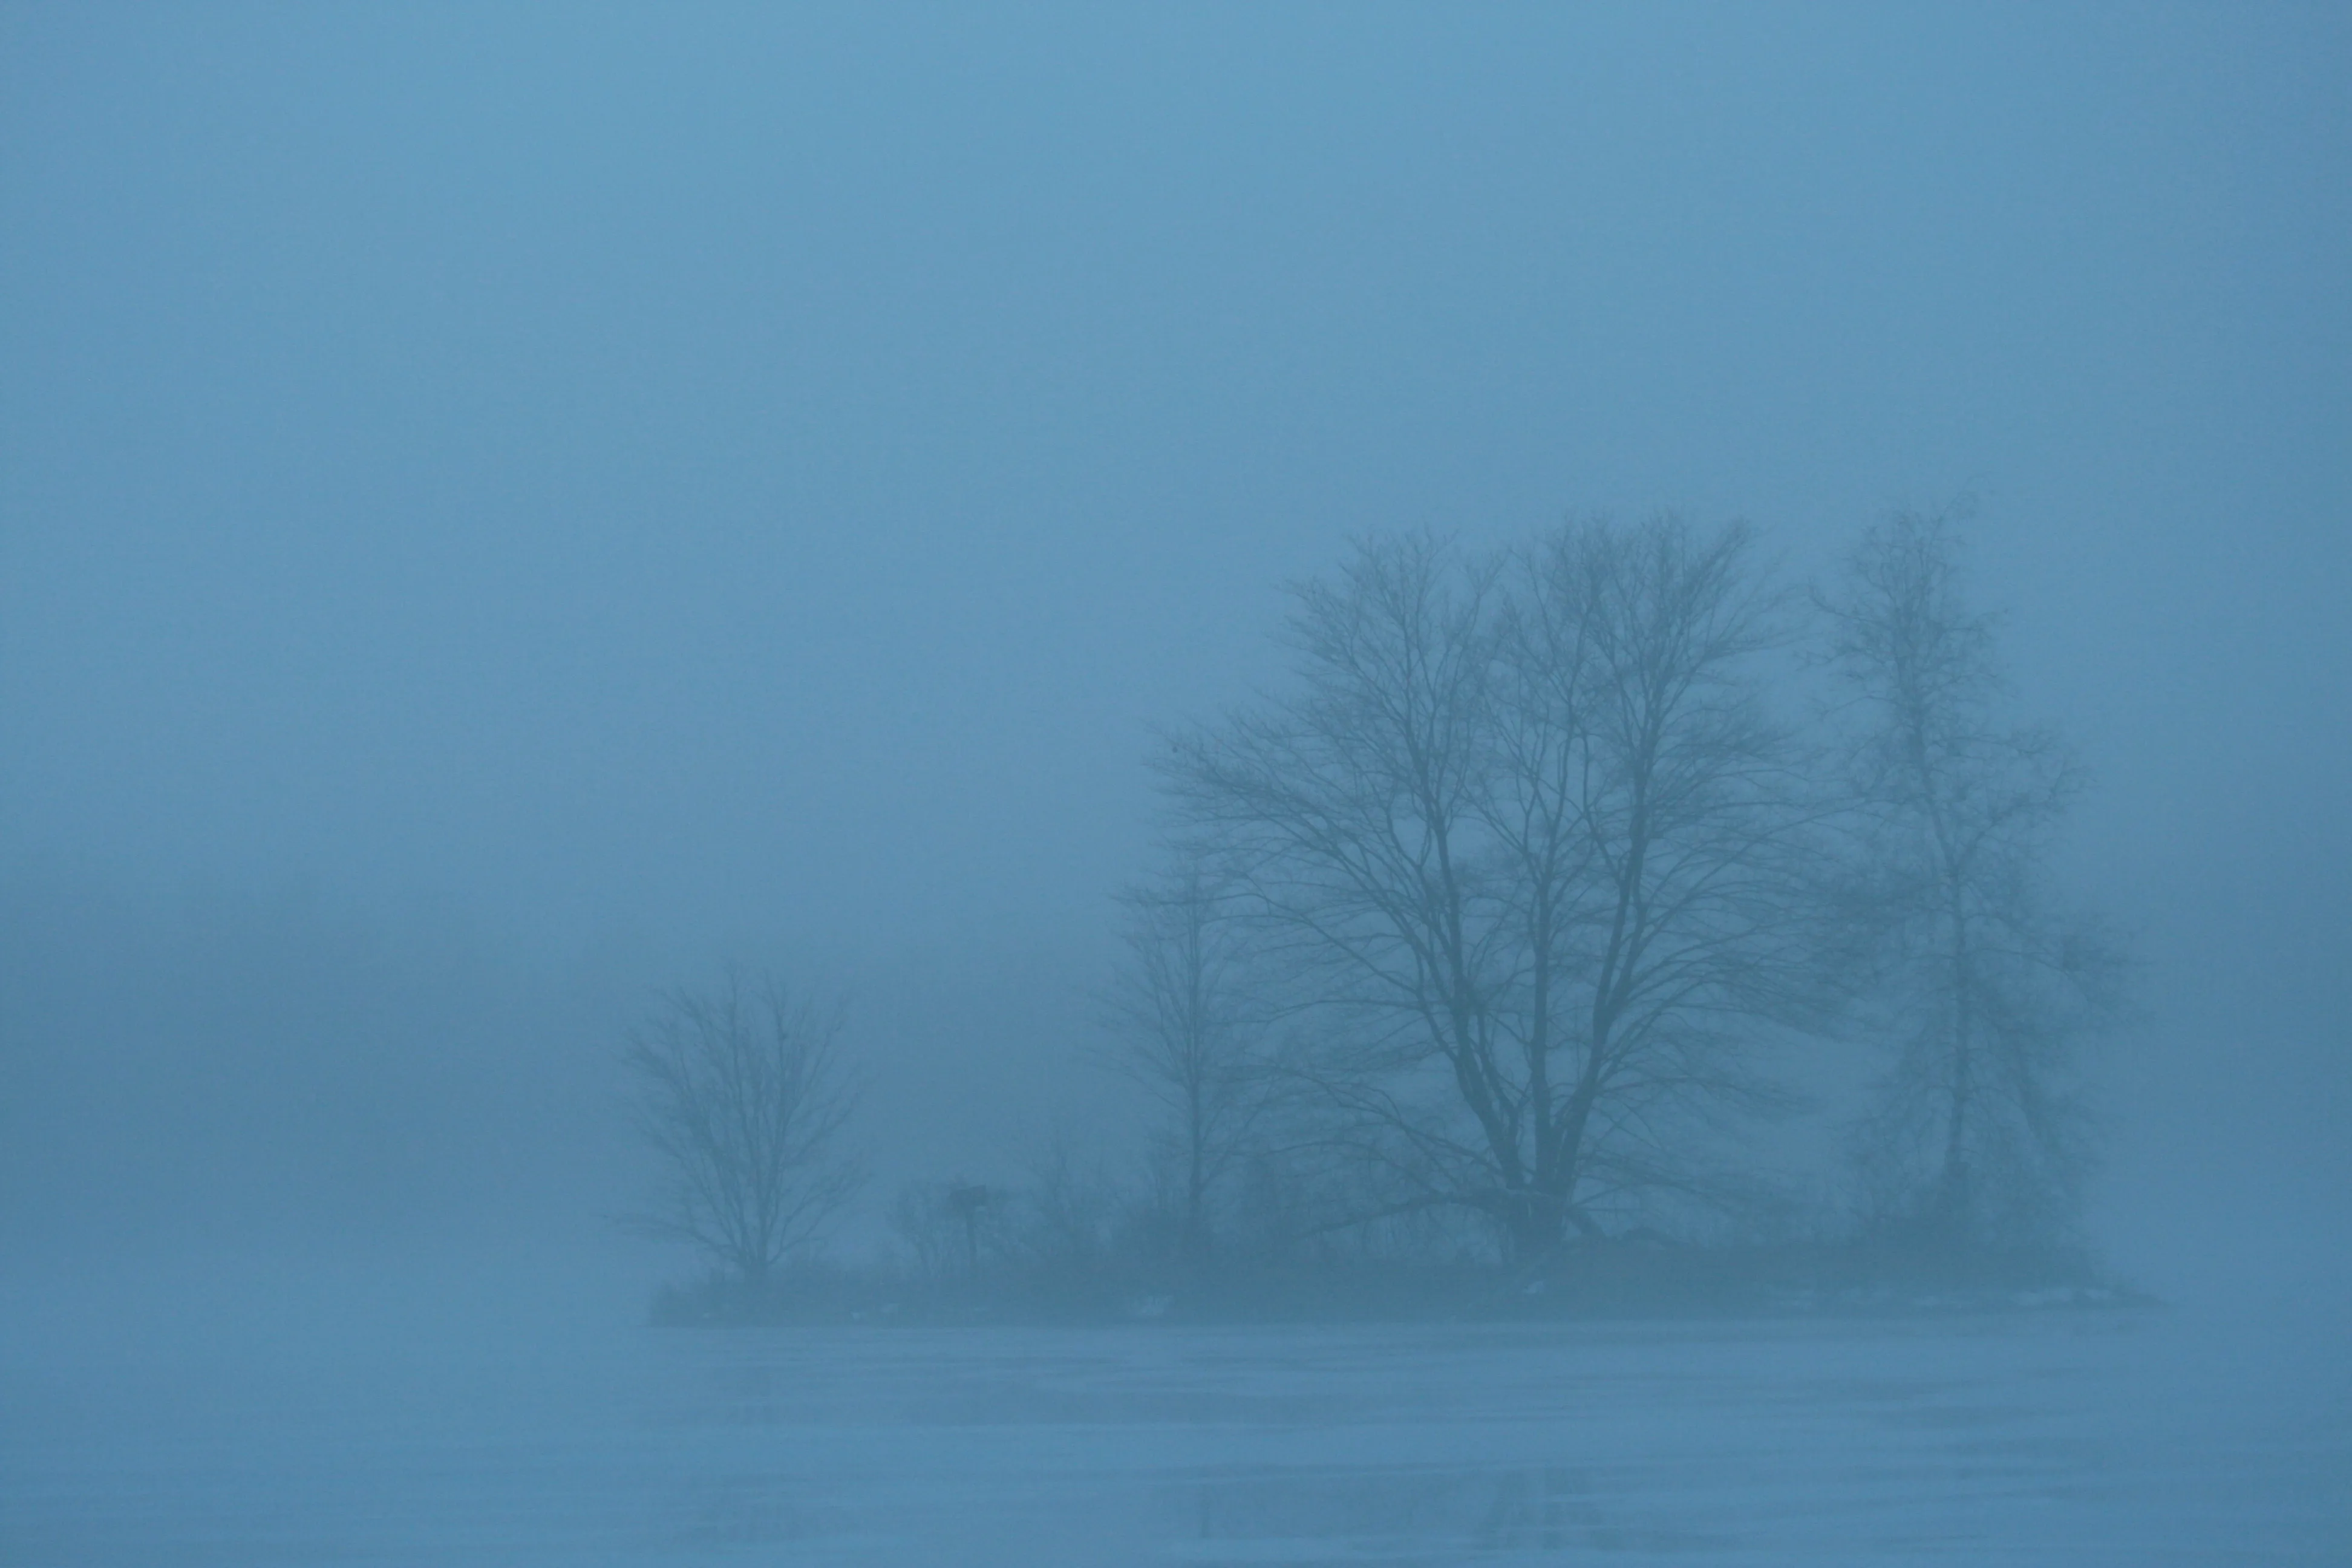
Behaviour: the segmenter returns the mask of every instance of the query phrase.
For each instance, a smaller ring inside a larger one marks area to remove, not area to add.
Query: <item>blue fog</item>
[[[2352,1004],[2352,26],[2332,7],[1181,8],[137,7],[0,6],[0,1558],[23,1562],[477,1561],[1489,1561],[1699,1552],[1753,1560],[2320,1561],[2352,1550],[2352,1388],[2345,1360]],[[894,1185],[955,1175],[1002,1182],[1056,1134],[1119,1146],[1134,1095],[1092,1065],[1114,890],[1150,861],[1155,738],[1281,681],[1282,584],[1330,571],[1359,535],[1422,527],[1499,543],[1576,514],[1752,521],[1791,582],[1822,573],[1872,520],[1967,496],[1972,583],[2002,624],[2018,712],[2057,723],[2091,772],[2053,871],[2130,934],[2137,1011],[2095,1064],[2105,1148],[2090,1226],[2111,1269],[2170,1303],[2144,1315],[1717,1326],[664,1333],[639,1327],[652,1286],[687,1265],[608,1225],[643,1186],[617,1047],[651,991],[740,960],[847,994],[873,1184],[839,1245],[877,1247]]]

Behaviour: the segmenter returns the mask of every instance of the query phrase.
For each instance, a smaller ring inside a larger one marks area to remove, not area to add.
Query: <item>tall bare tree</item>
[[[1478,824],[1492,640],[1484,612],[1493,570],[1424,535],[1363,542],[1335,582],[1297,584],[1288,639],[1298,657],[1299,689],[1286,700],[1231,715],[1222,726],[1180,739],[1168,761],[1164,779],[1192,828],[1223,847],[1239,880],[1264,961],[1286,974],[1293,1009],[1327,1016],[1292,1020],[1292,1035],[1318,1041],[1289,1063],[1336,1114],[1327,1130],[1390,1208],[1455,1199],[1496,1210],[1500,1193],[1523,1183],[1508,1126],[1514,1108],[1496,1099],[1496,998],[1508,975],[1502,917]]]
[[[1297,588],[1289,640],[1299,657],[1297,691],[1179,742],[1166,781],[1191,825],[1227,847],[1267,958],[1295,977],[1305,1050],[1292,1059],[1332,1111],[1328,1135],[1375,1178],[1388,1209],[1455,1204],[1489,1215],[1523,1258],[1551,1250],[1570,1227],[1598,1231],[1597,1203],[1688,1176],[1673,1138],[1677,1118],[1709,1099],[1757,1089],[1741,1058],[1758,1026],[1800,991],[1777,735],[1758,715],[1750,662],[1768,639],[1769,611],[1744,531],[1704,534],[1667,518],[1639,528],[1573,527],[1509,558],[1475,559],[1423,535],[1364,542],[1336,581]]]
[[[1235,895],[1207,854],[1191,847],[1177,850],[1171,868],[1158,881],[1123,893],[1125,957],[1107,998],[1108,1020],[1119,1039],[1115,1063],[1160,1102],[1176,1158],[1180,1234],[1185,1254],[1198,1259],[1213,1250],[1214,1193],[1231,1173],[1265,1100],[1264,1079],[1255,1053],[1262,1025],[1248,993],[1245,935],[1232,906]]]
[[[1685,1140],[1695,1115],[1720,1107],[1759,1108],[1776,1099],[1756,1059],[1760,1038],[1777,1025],[1809,1017],[1819,996],[1801,807],[1792,782],[1788,738],[1761,707],[1759,659],[1780,637],[1777,601],[1743,526],[1706,532],[1666,516],[1630,529],[1595,523],[1559,530],[1518,556],[1499,648],[1498,754],[1485,814],[1508,864],[1521,968],[1506,1018],[1523,1063],[1532,1232],[1557,1236],[1564,1221],[1591,1232],[1593,1205],[1645,1190],[1695,1186],[1702,1173]]]
[[[1880,1204],[1965,1242],[2047,1239],[2069,1224],[2088,1156],[2082,1110],[2070,1087],[2074,1041],[2114,1015],[2119,957],[2091,923],[2053,910],[2041,873],[2052,835],[2081,786],[2081,773],[2051,730],[2009,722],[1999,711],[2009,691],[1994,655],[1995,617],[1969,608],[1955,532],[1945,517],[1903,512],[1868,531],[1850,557],[1841,586],[1820,600],[1831,631],[1831,655],[1852,699],[1852,782],[1864,839],[1857,910],[1874,937],[1876,994],[1895,1057],[1864,1150]]]
[[[862,1175],[842,1142],[856,1100],[837,1050],[838,1019],[820,1013],[772,979],[752,984],[732,972],[714,988],[670,990],[628,1040],[625,1059],[637,1084],[636,1123],[661,1163],[664,1187],[656,1206],[636,1219],[640,1230],[688,1242],[742,1283],[760,1287],[793,1248],[805,1243],[856,1190]]]

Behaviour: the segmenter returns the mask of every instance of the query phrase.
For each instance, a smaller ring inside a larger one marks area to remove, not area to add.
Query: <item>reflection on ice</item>
[[[1726,1550],[1743,1543],[1738,1536],[1664,1519],[1636,1519],[1623,1505],[1622,1479],[1603,1467],[1548,1467],[1468,1471],[1415,1470],[1234,1476],[1197,1481],[1186,1489],[1194,1518],[1189,1539],[1171,1539],[1167,1555],[1183,1562],[1217,1563],[1341,1554],[1354,1561],[1412,1562],[1529,1551],[1672,1553]]]

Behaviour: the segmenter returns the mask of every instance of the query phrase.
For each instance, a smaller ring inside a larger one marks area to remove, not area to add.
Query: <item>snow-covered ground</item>
[[[17,1292],[0,1303],[0,1561],[14,1564],[407,1563],[1005,1564],[1634,1562],[2125,1563],[2352,1562],[2352,1337],[2326,1306],[2235,1323],[2185,1309],[1867,1321],[1309,1329],[650,1331],[614,1323],[532,1330],[523,1318],[446,1304],[438,1318],[394,1304],[320,1320],[282,1302],[274,1318],[77,1313]]]

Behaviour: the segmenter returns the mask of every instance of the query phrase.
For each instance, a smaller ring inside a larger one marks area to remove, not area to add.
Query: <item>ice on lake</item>
[[[2340,1334],[2317,1312],[2252,1329],[2186,1310],[2051,1311],[1971,1318],[1489,1326],[661,1331],[613,1324],[534,1333],[520,1320],[383,1311],[208,1329],[206,1321],[36,1310],[20,1292],[6,1318],[0,1378],[0,1560],[12,1563],[803,1563],[879,1564],[1733,1563],[2314,1563],[2352,1561],[2352,1412]]]

